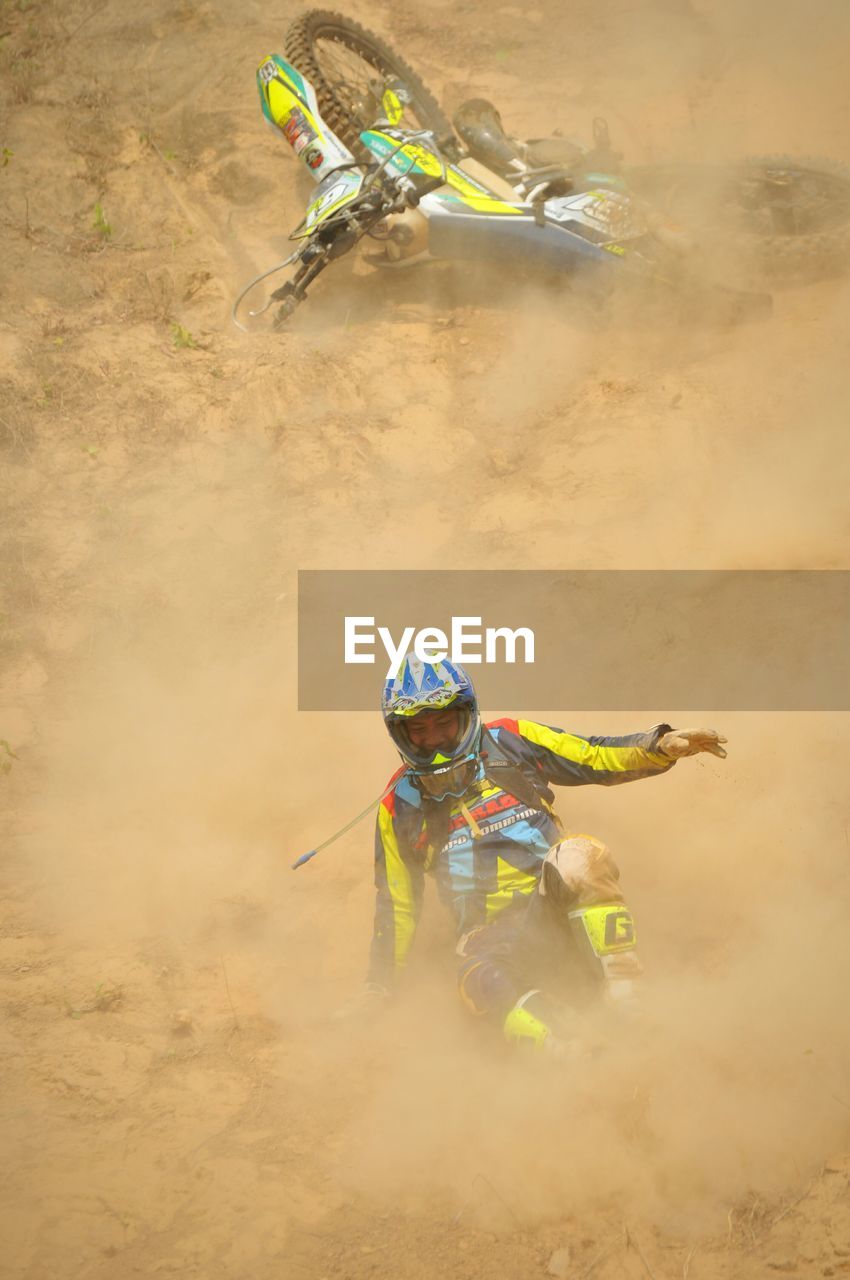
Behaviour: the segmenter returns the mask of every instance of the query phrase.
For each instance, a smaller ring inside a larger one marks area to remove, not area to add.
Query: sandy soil
[[[17,0],[2,9],[0,421],[2,715],[4,810],[0,966],[3,1007],[3,1276],[36,1280],[165,1274],[295,1280],[454,1277],[689,1277],[837,1276],[850,1271],[850,1036],[846,1022],[848,877],[847,716],[726,716],[730,759],[688,761],[656,786],[569,796],[568,820],[603,835],[616,851],[640,925],[653,1031],[646,1044],[564,1073],[492,1056],[455,1010],[446,921],[430,906],[407,997],[377,1025],[341,1024],[329,1015],[359,986],[371,927],[371,836],[365,826],[294,877],[287,863],[379,793],[393,760],[377,716],[300,716],[295,709],[295,572],[300,567],[846,567],[849,287],[837,280],[778,294],[772,321],[737,329],[597,313],[530,280],[517,285],[441,270],[385,275],[348,260],[326,277],[288,332],[239,334],[227,314],[240,283],[279,258],[306,191],[295,160],[262,124],[253,73],[296,11],[247,3],[64,4]],[[815,152],[847,160],[846,11],[838,4],[602,0],[520,6],[366,1],[351,12],[392,39],[451,108],[467,95],[491,96],[517,133],[589,133],[592,115],[604,114],[633,161]],[[568,707],[532,710],[581,731],[631,731],[647,717],[571,717]]]

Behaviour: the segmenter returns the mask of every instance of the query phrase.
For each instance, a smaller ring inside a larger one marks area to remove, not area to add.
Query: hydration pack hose
[[[397,774],[377,799],[372,802],[360,813],[335,833],[314,848],[298,857],[291,865],[291,869],[295,870],[307,862],[328,846],[345,834],[377,807],[395,787],[399,781],[399,775]]]

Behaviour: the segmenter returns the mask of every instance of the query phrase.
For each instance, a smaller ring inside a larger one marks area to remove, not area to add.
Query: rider
[[[454,913],[458,938],[459,992],[470,1012],[499,1023],[508,1039],[547,1048],[555,1044],[549,1005],[534,983],[540,973],[541,949],[556,941],[568,972],[569,956],[582,958],[577,971],[592,976],[610,1001],[629,1001],[638,973],[633,922],[619,888],[619,872],[606,846],[592,835],[565,833],[553,809],[551,785],[618,784],[667,772],[679,757],[706,751],[723,758],[725,739],[712,729],[673,730],[667,723],[630,736],[588,738],[531,721],[504,719],[482,724],[473,685],[463,669],[450,661],[426,662],[409,653],[395,678],[386,681],[382,699],[383,720],[404,762],[379,806],[376,830],[376,915],[367,988],[369,998],[385,995],[408,958],[420,914],[426,872],[435,876],[440,897]]]

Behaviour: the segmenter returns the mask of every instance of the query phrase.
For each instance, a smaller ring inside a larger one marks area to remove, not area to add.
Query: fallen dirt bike
[[[264,59],[256,74],[266,120],[285,137],[319,186],[291,239],[297,244],[291,257],[249,282],[233,306],[233,318],[247,292],[280,269],[294,267],[293,276],[273,292],[255,317],[276,303],[275,326],[286,322],[321,272],[367,237],[382,244],[370,262],[395,268],[434,259],[477,260],[532,267],[574,278],[579,272],[606,287],[629,280],[687,297],[710,311],[712,300],[725,302],[724,314],[748,319],[770,313],[770,293],[730,285],[741,276],[742,258],[758,268],[762,282],[809,280],[841,269],[850,251],[850,172],[824,162],[767,157],[723,168],[688,164],[624,168],[612,148],[605,120],[595,119],[591,148],[560,137],[521,142],[506,135],[496,108],[480,98],[463,104],[451,124],[422,80],[385,41],[349,18],[317,9],[295,20],[285,38],[286,59],[274,53]],[[717,281],[718,264],[735,274]]]

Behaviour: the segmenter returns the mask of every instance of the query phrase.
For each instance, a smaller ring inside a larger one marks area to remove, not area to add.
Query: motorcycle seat
[[[467,173],[471,178],[487,187],[493,194],[503,200],[517,202],[521,199],[516,190],[503,178],[472,157],[465,157],[457,162],[457,167]]]

